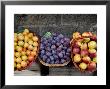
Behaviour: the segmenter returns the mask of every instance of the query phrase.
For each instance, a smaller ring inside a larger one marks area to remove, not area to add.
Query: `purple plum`
[[[71,48],[69,48],[68,47],[67,52],[71,52]]]
[[[61,34],[58,35],[59,38],[63,38],[64,36]]]
[[[42,49],[41,54],[45,54],[45,50],[43,50]]]
[[[50,52],[46,52],[46,54],[48,57],[52,55],[51,54]]]
[[[60,45],[61,44],[57,42],[56,45],[57,46],[59,47]]]
[[[54,50],[52,50],[52,54],[56,54],[56,51]]]
[[[63,58],[63,54],[61,52],[58,54],[59,58]]]
[[[66,60],[62,59],[61,58],[61,62],[62,64],[66,62]]]
[[[43,59],[47,59],[47,56],[45,55],[43,55]]]
[[[54,64],[54,61],[50,61],[50,64]]]
[[[56,49],[56,47],[57,46],[53,45],[52,44],[51,49]]]
[[[57,50],[57,52],[61,52],[62,48],[58,47]]]
[[[50,59],[48,58],[46,61],[46,63],[50,63]]]
[[[52,40],[52,44],[55,44],[57,42],[54,40]]]
[[[54,58],[53,56],[52,56],[50,56],[50,60],[52,60],[53,62]]]
[[[64,43],[64,39],[62,39],[59,41],[63,44]]]

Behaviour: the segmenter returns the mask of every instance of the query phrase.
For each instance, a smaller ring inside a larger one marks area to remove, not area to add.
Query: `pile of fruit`
[[[22,32],[20,33],[14,33],[14,70],[22,70],[28,67],[36,58],[38,54],[39,48],[39,41],[38,37],[34,34],[28,31],[30,30],[26,29]]]
[[[73,38],[70,43],[71,43],[71,47],[72,49],[71,54],[72,60],[75,66],[76,67],[80,69],[78,70],[84,71],[88,71],[92,72],[96,70],[97,64],[96,60],[97,58],[97,38],[96,34],[89,32],[85,32],[81,34],[79,32],[75,32],[74,34],[73,32]]]
[[[63,36],[65,35],[60,34],[47,32],[41,39],[40,52],[40,60],[44,62],[44,65],[49,66],[51,66],[55,64],[57,67],[57,64],[64,64],[69,62],[71,57],[71,52],[70,43],[70,39],[66,37]]]

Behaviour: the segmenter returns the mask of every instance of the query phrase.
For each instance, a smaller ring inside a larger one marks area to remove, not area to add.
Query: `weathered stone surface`
[[[96,23],[97,19],[97,15],[95,14],[73,14],[75,15],[71,14],[64,14],[62,17],[62,23],[65,24],[74,25],[74,23],[78,23],[79,22],[83,24],[83,25],[87,25],[88,23],[88,25],[94,23]]]

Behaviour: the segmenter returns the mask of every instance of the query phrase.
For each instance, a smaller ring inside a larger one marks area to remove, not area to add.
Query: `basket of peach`
[[[86,32],[82,33],[82,34],[78,32],[74,32],[73,35],[73,37],[70,43],[71,45],[71,49],[72,49],[71,53],[71,57],[74,64],[76,68],[77,68],[82,72],[88,71],[89,72],[93,72],[97,70],[97,60],[96,62],[97,58],[97,37],[95,33],[90,32]]]
[[[40,42],[39,41],[39,37],[33,32],[29,31],[29,29],[25,29],[20,32],[14,33],[14,68],[15,72],[16,70],[20,71],[25,69],[29,67],[36,59],[38,57],[39,49]]]

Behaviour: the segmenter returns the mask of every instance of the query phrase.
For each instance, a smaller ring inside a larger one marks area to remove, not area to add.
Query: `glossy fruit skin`
[[[83,35],[81,36],[86,37],[92,37],[94,35],[90,32],[85,32],[81,34]]]
[[[98,55],[95,53],[91,53],[88,55],[92,58],[94,58]]]
[[[96,49],[89,49],[88,52],[91,53],[96,53]]]
[[[33,50],[33,46],[31,45],[29,45],[28,47],[28,51],[29,49],[30,51]]]
[[[83,42],[84,42],[88,43],[91,39],[89,37],[87,38],[83,38]]]
[[[25,29],[24,32],[29,33],[29,29]]]
[[[32,51],[31,54],[32,56],[36,56],[36,51]]]
[[[63,54],[61,52],[58,54],[59,58],[63,58]]]
[[[18,59],[17,57],[15,61],[18,63],[21,63],[22,61],[22,60],[19,56]]]
[[[81,34],[79,32],[75,32],[74,34],[73,32],[73,38],[76,39],[81,37]]]
[[[93,41],[97,42],[97,38],[96,34],[93,34],[93,35],[90,39]]]
[[[79,54],[80,50],[80,48],[76,47],[78,48],[73,48],[73,54]]]
[[[22,41],[18,41],[18,45],[21,46],[25,45],[24,44],[24,42]]]
[[[87,64],[91,62],[91,58],[88,56],[86,56],[82,58],[83,62]]]
[[[71,43],[72,51],[75,47],[75,49],[77,48],[81,49],[80,50],[78,53],[77,50],[74,52],[73,50],[72,53],[71,57],[73,61],[76,65],[76,67],[79,67],[81,71],[84,70],[85,71],[89,71],[93,72],[93,70],[96,70],[97,62],[96,58],[97,60],[97,38],[96,34],[94,34],[91,32],[83,32],[81,37],[78,37],[78,36],[80,33],[75,34],[73,38],[73,40],[72,38],[70,45]],[[80,59],[76,56],[74,55],[79,54],[81,59],[81,60],[79,63],[77,60],[78,59]],[[75,56],[76,58],[75,57],[76,60],[74,60],[74,58]],[[76,34],[76,39],[75,37]],[[77,61],[78,62],[74,62],[76,61]],[[93,63],[90,62],[95,62]]]
[[[33,41],[37,42],[38,41],[38,37],[35,36],[31,39],[33,39]]]
[[[87,68],[87,64],[83,62],[81,63],[80,63],[79,67],[84,70]]]
[[[18,40],[22,41],[23,39],[24,41],[24,36],[23,35],[19,35],[18,38]]]
[[[30,55],[28,57],[28,61],[33,61],[34,60],[34,56]]]
[[[18,57],[22,56],[21,55],[21,53],[19,52],[15,52],[15,56]]]
[[[25,56],[23,55],[26,55],[26,53],[27,52],[23,51],[22,50],[21,55]]]
[[[66,61],[63,61],[67,59],[66,58],[71,58],[69,56],[71,55],[70,40],[69,38],[64,37],[64,35],[60,34],[52,33],[51,36],[47,36],[47,32],[46,34],[46,38],[45,35],[41,38],[40,54],[40,57],[44,62],[50,64],[48,63],[52,64],[61,63],[61,64]],[[47,57],[48,58],[44,59],[41,58],[45,58],[46,55]],[[65,59],[64,57],[65,56]],[[68,60],[69,62],[69,59]]]
[[[27,65],[28,64],[24,61],[22,61],[21,64],[22,67],[26,67]]]
[[[25,29],[23,32],[19,33],[14,33],[14,67],[15,71],[18,70],[20,71],[23,70],[28,66],[29,66],[29,65],[35,58],[35,57],[37,54],[39,43],[38,45],[38,40],[37,36],[33,36],[36,34],[30,33],[28,29]]]
[[[27,42],[25,43],[24,44],[24,48],[28,48],[29,44]]]
[[[74,62],[78,63],[79,62],[81,61],[81,57],[80,54],[75,54],[74,59],[73,57]]]
[[[17,69],[21,69],[21,65],[19,64],[16,65]]]
[[[29,51],[28,49],[26,52],[26,56],[27,54],[29,56],[31,53],[30,49]]]
[[[79,47],[77,48],[81,47],[81,42],[77,41],[76,40],[73,44],[73,47],[77,47],[75,48]]]
[[[92,63],[91,61],[88,65],[88,70],[90,71],[94,71],[96,68],[96,63],[92,61]]]
[[[21,57],[23,61],[25,61],[29,58],[25,55]]]
[[[89,50],[81,50],[81,54],[80,52],[81,56],[87,56],[89,54],[88,51]]]
[[[93,49],[97,47],[97,45],[95,41],[91,41],[88,43],[88,47],[91,49]]]
[[[87,49],[87,43],[83,43],[81,46],[81,50]]]
[[[93,58],[93,62],[97,63],[97,58],[95,58],[97,57]]]

